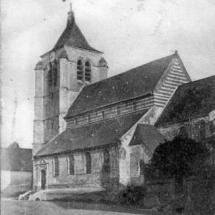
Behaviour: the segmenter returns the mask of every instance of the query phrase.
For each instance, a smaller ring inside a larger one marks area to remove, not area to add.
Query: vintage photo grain
[[[1,149],[1,215],[9,215],[101,214],[106,215],[111,214],[178,215],[211,215],[215,214],[215,2],[211,0],[89,0],[1,0]]]

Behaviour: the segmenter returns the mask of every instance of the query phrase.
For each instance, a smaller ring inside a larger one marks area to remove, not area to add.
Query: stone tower
[[[66,27],[53,49],[41,56],[41,60],[37,64],[35,70],[35,109],[34,132],[33,155],[47,143],[51,139],[59,133],[65,130],[66,124],[64,120],[64,116],[82,88],[87,85],[101,80],[107,78],[108,67],[102,52],[98,51],[90,46],[77,25],[75,21],[74,13],[71,9],[68,14],[68,18]]]

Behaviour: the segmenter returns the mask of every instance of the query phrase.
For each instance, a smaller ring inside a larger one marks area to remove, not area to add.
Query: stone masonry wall
[[[182,123],[168,124],[163,126],[159,126],[158,129],[161,133],[161,134],[165,136],[166,139],[171,141],[173,138],[177,136],[181,127],[186,127],[188,134],[189,138],[196,140],[197,142],[201,142],[200,134],[200,130],[199,125],[200,127],[200,122],[203,121],[205,122],[205,138],[211,137],[213,134],[215,130],[215,121],[209,120],[211,119],[207,116],[208,117],[203,117],[190,120],[192,121],[180,122]]]
[[[105,174],[103,170],[104,154],[104,149],[97,149],[89,151],[91,155],[91,173],[86,175],[86,165],[85,152],[77,152],[73,154],[75,161],[75,172],[73,176],[68,173],[68,162],[67,162],[69,155],[64,155],[58,156],[59,162],[59,173],[58,177],[53,174],[54,170],[53,157],[44,158],[42,159],[38,159],[34,164],[37,173],[35,176],[36,185],[36,189],[41,189],[41,170],[46,168],[46,182],[47,180],[46,188],[50,189],[57,188],[66,188],[89,187],[103,187],[118,186],[119,171],[118,158],[118,148],[116,147],[109,148],[110,156],[110,166],[111,166],[109,174]]]

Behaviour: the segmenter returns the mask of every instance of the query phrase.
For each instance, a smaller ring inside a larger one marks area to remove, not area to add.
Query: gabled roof
[[[90,46],[82,33],[76,23],[75,20],[73,12],[71,12],[70,10],[69,15],[66,28],[65,29],[55,45],[53,49],[53,51],[54,51],[61,48],[65,45],[71,46],[96,52],[101,53],[103,53],[95,49]]]
[[[50,155],[69,152],[76,150],[80,150],[87,149],[95,147],[99,147],[107,145],[112,144],[118,143],[119,139],[149,110],[144,110],[139,112],[125,115],[119,117],[90,124],[78,128],[72,129],[68,129],[50,141],[37,153],[35,157]]]
[[[194,118],[207,116],[209,113],[215,109],[215,75],[207,78],[195,81],[179,86],[175,93],[168,104],[159,118],[156,124],[156,126],[163,124],[170,123],[174,123],[188,120]]]
[[[138,125],[135,131],[131,141],[129,145],[131,146],[136,145],[142,144],[146,146],[150,151],[152,154],[156,148],[160,145],[159,144],[166,142],[165,141],[164,137],[160,134],[154,126],[145,124],[138,124]]]
[[[33,168],[32,155],[32,149],[20,148],[21,147],[17,146],[17,143],[15,143],[6,148],[2,148],[1,159],[1,168],[2,170],[13,171],[17,171],[32,172]]]
[[[147,95],[152,93],[161,77],[167,69],[173,58],[178,57],[177,53],[169,56],[156,60],[133,69],[115,76],[109,78],[84,87],[70,108],[66,116],[66,118],[91,110],[106,106],[112,104],[138,97]]]

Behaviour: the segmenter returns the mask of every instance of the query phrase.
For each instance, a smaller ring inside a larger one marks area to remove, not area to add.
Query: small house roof
[[[32,158],[32,149],[22,148],[19,147],[18,143],[14,143],[9,146],[10,147],[4,148],[2,148],[1,159],[1,168],[2,170],[13,171],[17,171],[32,172],[33,165]]]
[[[211,76],[204,79],[199,80],[195,81],[179,86],[175,93],[168,104],[159,118],[155,125],[158,126],[168,123],[174,123],[188,120],[191,118],[204,117],[208,115],[208,114],[215,109],[215,76]]]
[[[153,125],[143,124],[138,124],[138,125],[135,131],[131,141],[129,145],[131,146],[136,145],[142,144],[146,146],[150,151],[152,154],[156,148],[161,144],[165,142],[165,138],[161,135]]]

